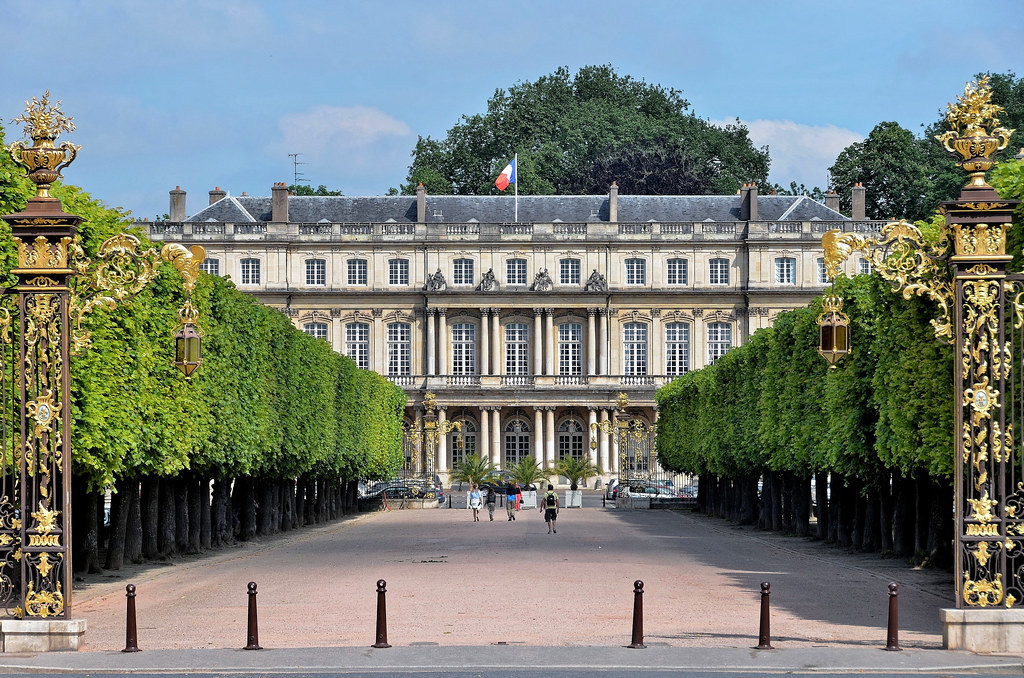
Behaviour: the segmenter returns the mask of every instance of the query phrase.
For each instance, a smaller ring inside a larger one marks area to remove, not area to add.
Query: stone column
[[[555,408],[549,405],[546,409],[545,436],[546,448],[545,461],[548,468],[553,468],[555,461],[555,427],[554,412]]]
[[[588,308],[587,342],[586,347],[587,355],[586,372],[587,376],[595,376],[597,373],[596,369],[597,365],[597,351],[596,322],[597,308]]]
[[[613,473],[612,465],[609,458],[609,437],[605,432],[603,428],[599,428],[598,438],[599,445],[598,450],[599,455],[598,459],[598,463],[605,472],[609,474]],[[609,420],[609,414],[607,409],[600,409],[600,422],[606,422]]]
[[[491,452],[492,460],[496,460],[495,463],[505,469],[505,464],[501,454],[501,438],[502,434],[500,425],[501,419],[501,407],[494,407],[491,412],[492,420],[492,431]]]
[[[437,457],[436,464],[437,474],[444,474],[448,472],[448,462],[447,435],[439,435],[437,446]],[[446,422],[446,407],[437,407],[437,423],[439,430],[443,430],[443,426]]]
[[[492,456],[490,441],[490,431],[489,408],[485,407],[480,407],[480,436],[478,446],[478,453],[481,459],[489,459],[492,463],[496,463]]]
[[[538,375],[542,374],[543,361],[543,332],[542,317],[543,309],[535,307],[534,312],[535,316],[534,321],[533,340],[532,344],[533,348],[533,374]]]
[[[534,456],[540,464],[541,468],[547,468],[544,455],[543,426],[543,411],[541,407],[536,407],[534,412],[535,416],[533,445],[534,443]]]
[[[490,338],[489,325],[490,321],[489,314],[489,309],[481,309],[481,317],[480,358],[479,362],[480,366],[480,376],[486,376],[489,374],[490,364]]]
[[[702,317],[702,309],[694,309],[693,314],[694,318],[692,330],[691,353],[691,370],[699,369],[707,365],[707,355],[706,334],[704,321]]]
[[[664,375],[665,371],[664,362],[664,348],[663,325],[661,318],[661,309],[652,309],[651,314],[652,318],[651,331],[648,348],[648,374],[655,375]]]
[[[450,373],[449,366],[448,344],[447,309],[442,308],[438,310],[438,375],[447,375]]]
[[[343,326],[340,315],[334,315],[333,310],[332,311],[331,325],[332,331],[331,337],[333,350],[338,353],[343,353]]]
[[[501,333],[500,315],[499,309],[491,309],[492,335],[493,344],[491,353],[492,357],[492,367],[491,374],[498,375],[502,374],[501,362],[502,360],[502,349],[503,345]]]
[[[545,374],[550,376],[555,374],[554,367],[555,362],[554,358],[556,341],[554,334],[553,319],[554,309],[545,309]]]
[[[373,322],[373,349],[370,358],[370,362],[371,368],[379,374],[387,374],[386,330],[382,318],[382,309],[377,308],[372,310]]]
[[[428,308],[425,315],[426,329],[426,346],[427,368],[426,372],[427,376],[434,376],[436,373],[436,356],[435,333],[435,321],[436,309],[432,308]]]
[[[603,473],[607,472],[607,469],[599,464],[598,449],[590,447],[590,442],[592,438],[596,443],[597,435],[597,408],[589,407],[588,425],[586,434],[586,442],[590,463],[600,467]]]
[[[598,341],[599,345],[598,349],[599,361],[599,374],[604,375],[609,374],[608,337],[608,314],[607,309],[599,309],[600,315],[600,327]]]

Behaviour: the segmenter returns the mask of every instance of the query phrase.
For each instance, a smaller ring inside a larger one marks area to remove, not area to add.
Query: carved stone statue
[[[608,290],[608,286],[605,277],[595,269],[590,276],[584,286],[584,291],[605,292]]]
[[[536,274],[532,289],[535,291],[550,291],[553,287],[553,283],[546,267]]]
[[[495,291],[499,289],[499,284],[497,281],[493,272],[493,268],[490,268],[484,275],[481,282],[477,288],[480,291]]]
[[[428,274],[425,286],[425,289],[429,291],[442,291],[447,289],[447,283],[439,267],[434,274]]]

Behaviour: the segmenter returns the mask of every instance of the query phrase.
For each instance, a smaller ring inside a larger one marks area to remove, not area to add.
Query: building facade
[[[825,206],[806,197],[759,195],[757,186],[745,186],[736,196],[619,196],[615,184],[604,196],[519,196],[517,222],[512,196],[427,196],[421,187],[416,196],[344,197],[297,197],[276,183],[270,197],[232,196],[211,190],[209,204],[188,216],[184,190],[172,190],[170,221],[141,223],[152,239],[202,244],[207,252],[204,271],[231,278],[238,287],[286,314],[299,328],[326,341],[363,367],[385,375],[409,394],[406,422],[413,428],[423,427],[423,396],[435,393],[437,422],[460,422],[460,430],[441,438],[431,459],[421,461],[443,477],[466,454],[481,454],[502,468],[531,455],[548,467],[563,457],[589,455],[608,477],[618,472],[619,454],[604,421],[615,420],[617,394],[629,395],[631,416],[652,425],[656,421],[655,390],[675,377],[706,365],[787,310],[805,305],[826,287],[820,237],[828,229],[875,233],[882,223],[863,220],[864,189],[854,188],[854,220],[838,213],[838,196],[830,195]],[[857,273],[867,263],[853,261],[848,272]]]

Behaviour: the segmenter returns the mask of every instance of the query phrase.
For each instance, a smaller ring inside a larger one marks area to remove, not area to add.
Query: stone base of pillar
[[[1024,624],[1024,609],[993,609],[973,608],[969,609],[940,609],[940,619],[943,625],[943,647],[949,650],[964,650],[977,653],[1024,653],[1024,633],[1020,632]]]
[[[86,620],[82,619],[33,619],[29,620],[5,619],[0,621],[0,651],[7,653],[45,652],[58,651],[73,651],[79,649],[86,627]]]

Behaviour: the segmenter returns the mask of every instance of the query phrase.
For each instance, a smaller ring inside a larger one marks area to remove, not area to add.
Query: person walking
[[[548,533],[557,533],[556,522],[559,506],[558,496],[554,491],[553,484],[548,484],[547,488],[540,511],[544,513],[545,518],[548,528]]]
[[[477,485],[473,484],[467,497],[467,506],[472,509],[474,522],[479,522],[479,512],[481,505],[482,497]]]
[[[494,521],[494,513],[496,504],[497,496],[496,492],[493,486],[488,486],[485,491],[484,499],[489,516],[490,521]]]
[[[522,498],[522,489],[520,483],[516,482],[515,487],[515,511],[519,512]]]
[[[515,512],[517,509],[517,503],[516,487],[510,483],[506,486],[506,508],[508,517],[508,521],[515,521]]]

